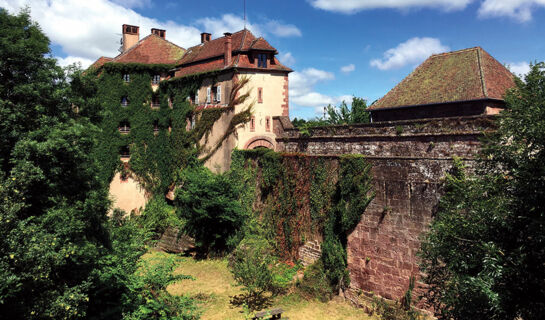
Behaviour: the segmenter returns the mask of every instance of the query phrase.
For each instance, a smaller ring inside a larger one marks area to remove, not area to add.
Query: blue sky
[[[279,52],[279,59],[296,71],[290,75],[290,113],[292,117],[310,118],[319,115],[322,107],[330,103],[336,105],[354,95],[373,101],[384,95],[431,54],[477,46],[481,46],[502,63],[510,65],[513,72],[525,73],[529,62],[545,60],[545,0],[277,0],[247,0],[248,28],[258,35],[264,36]],[[210,32],[216,37],[227,31],[233,32],[243,28],[243,0],[224,1],[202,0],[157,1],[149,0],[0,0],[0,6],[14,12],[24,5],[30,6],[32,16],[41,26],[52,42],[53,53],[62,65],[80,60],[84,67],[101,56],[116,56],[119,45],[121,25],[125,23],[141,26],[141,36],[147,35],[151,26],[166,29],[168,39],[186,48],[199,43],[199,32]]]

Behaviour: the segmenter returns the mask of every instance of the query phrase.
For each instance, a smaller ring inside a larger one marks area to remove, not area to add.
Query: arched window
[[[121,99],[121,106],[123,107],[127,107],[129,105],[129,101],[127,96],[123,96]]]

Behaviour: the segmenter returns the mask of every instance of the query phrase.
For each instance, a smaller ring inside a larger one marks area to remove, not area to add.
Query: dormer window
[[[157,85],[159,84],[161,79],[160,75],[153,75],[152,79],[152,83],[153,85]]]
[[[130,75],[128,74],[123,74],[123,80],[125,83],[129,83],[130,81]]]
[[[129,105],[129,101],[127,96],[123,96],[121,99],[121,106],[123,107],[127,107]]]
[[[151,108],[156,109],[160,108],[160,104],[159,97],[158,95],[153,95],[151,104]]]
[[[258,67],[261,68],[267,68],[267,54],[263,53],[259,53],[261,54],[258,54]]]

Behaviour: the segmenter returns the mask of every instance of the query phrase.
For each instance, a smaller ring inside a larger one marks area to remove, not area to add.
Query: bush
[[[232,246],[237,244],[230,241],[241,229],[247,216],[239,201],[239,190],[232,182],[227,175],[222,174],[218,175],[203,167],[184,169],[179,178],[180,187],[176,191],[175,204],[178,216],[186,220],[184,230],[195,239],[197,248],[201,255],[222,254]]]
[[[327,279],[322,261],[323,260],[319,260],[308,267],[305,271],[302,281],[298,282],[297,286],[304,296],[309,297],[314,297],[322,302],[326,302],[330,300],[334,293],[331,288],[329,281]]]
[[[149,201],[141,215],[137,218],[140,225],[146,230],[153,233],[155,238],[160,237],[168,227],[174,227],[178,228],[182,227],[183,223],[174,212],[174,208],[168,204],[163,196],[160,195],[153,198]]]

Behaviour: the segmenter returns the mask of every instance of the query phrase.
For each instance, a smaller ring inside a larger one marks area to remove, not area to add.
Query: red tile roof
[[[383,97],[368,108],[371,110],[392,108],[396,107],[440,103],[473,100],[489,98],[494,99],[501,99],[507,89],[514,86],[513,74],[501,64],[480,47],[476,47],[463,50],[433,55],[417,67],[414,71]]]
[[[181,58],[185,52],[185,49],[174,44],[154,34],[151,34],[142,39],[136,44],[113,59],[112,62],[127,63],[161,64],[173,64]]]
[[[278,51],[261,37],[257,38],[248,30],[245,29],[232,34],[231,42],[232,46],[232,59],[230,65],[224,65],[225,36],[195,46],[188,49],[184,55],[178,62],[179,67],[176,73],[176,77],[189,75],[197,73],[234,68],[250,68],[263,70],[291,72],[291,69],[283,65],[275,58],[273,59],[274,63],[269,63],[267,69],[257,68],[256,61],[251,62],[247,55],[251,50],[266,51],[272,51],[274,55]]]
[[[104,64],[113,60],[113,58],[106,57],[102,56],[93,63],[89,68],[99,68],[104,65]]]

